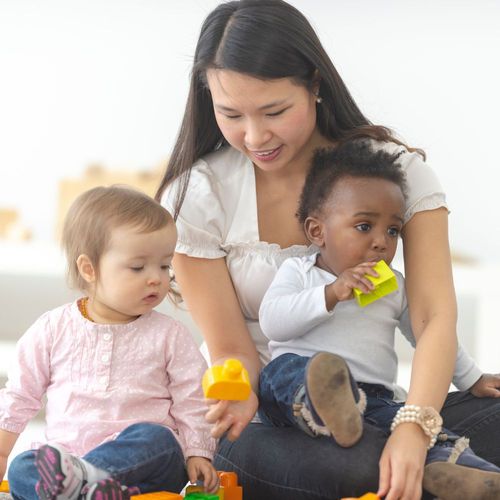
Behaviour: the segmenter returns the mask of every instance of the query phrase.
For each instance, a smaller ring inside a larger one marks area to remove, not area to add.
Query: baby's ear
[[[96,278],[96,274],[94,266],[91,261],[89,257],[85,254],[81,254],[76,261],[77,266],[80,274],[85,281],[90,284],[95,282]]]
[[[308,217],[304,223],[304,229],[306,236],[310,242],[319,247],[322,247],[324,244],[324,226],[323,222],[318,219],[314,217]]]

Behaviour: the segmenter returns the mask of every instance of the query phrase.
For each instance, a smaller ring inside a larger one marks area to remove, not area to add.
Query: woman
[[[401,162],[406,171],[410,191],[403,232],[403,240],[408,299],[417,343],[407,403],[442,409],[453,372],[456,354],[456,309],[447,232],[447,213],[445,197],[433,172],[426,166],[418,152],[399,143],[386,128],[372,125],[357,107],[309,23],[299,11],[281,0],[244,0],[220,4],[206,19],[197,45],[188,100],[180,133],[157,195],[177,218],[179,241],[173,267],[188,306],[204,337],[213,365],[233,356],[241,360],[249,371],[255,391],[246,402],[216,402],[206,416],[214,425],[214,434],[222,437],[215,466],[238,473],[248,499],[332,499],[377,490],[388,499],[420,499],[423,467],[428,441],[419,426],[410,423],[398,426],[389,438],[375,428],[367,427],[360,442],[353,448],[341,449],[329,438],[312,439],[291,428],[270,428],[251,422],[258,405],[256,390],[260,367],[268,361],[267,346],[257,321],[260,302],[278,267],[287,257],[313,253],[294,214],[314,149],[361,137],[372,138],[380,147],[401,151]],[[498,462],[498,443],[491,442],[500,418],[495,400],[474,398],[468,393],[458,393],[451,407],[442,410],[446,426],[459,433],[470,432],[472,449],[489,461]],[[497,384],[498,379],[483,376],[476,390]]]

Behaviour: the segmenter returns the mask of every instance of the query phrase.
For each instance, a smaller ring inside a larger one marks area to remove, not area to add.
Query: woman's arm
[[[431,406],[439,411],[444,403],[454,371],[457,352],[457,342],[456,331],[457,311],[448,238],[448,217],[446,208],[417,213],[405,226],[403,233],[406,286],[411,323],[416,340],[416,348],[412,366],[412,373],[407,403],[422,406]]]
[[[253,389],[251,396],[246,402],[220,402],[213,405],[206,417],[208,421],[215,424],[212,435],[218,438],[229,429],[229,439],[236,439],[255,414],[258,404],[257,398],[258,380],[261,366],[258,353],[248,330],[224,259],[206,259],[190,257],[183,254],[175,254],[173,261],[176,279],[180,286],[182,295],[207,344],[212,364],[222,364],[226,358],[238,358],[248,370]]]
[[[413,361],[408,403],[420,406],[431,406],[439,411],[444,403],[454,371],[457,352],[456,323],[457,314],[448,237],[448,216],[445,207],[417,213],[404,227],[403,234],[406,287],[412,327],[417,343]],[[407,423],[398,426],[390,437],[380,460],[380,495],[387,495],[387,500],[420,498],[424,463],[429,439],[417,424]]]

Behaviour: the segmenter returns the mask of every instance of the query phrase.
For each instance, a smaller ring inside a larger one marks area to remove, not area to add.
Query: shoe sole
[[[49,446],[42,446],[37,452],[35,460],[36,467],[40,476],[40,480],[36,486],[37,493],[42,500],[55,500],[59,494],[64,490],[64,481],[66,478],[62,466],[61,455],[57,449]]]
[[[425,466],[424,473],[423,486],[426,491],[440,498],[438,500],[455,500],[459,498],[479,500],[496,500],[500,499],[500,473],[485,471],[448,462],[435,462]]]
[[[42,500],[52,500],[56,498],[51,492],[46,489],[46,485],[42,481],[38,481],[35,486],[35,488],[38,498]]]
[[[88,492],[85,496],[85,500],[129,500],[131,496],[127,488],[123,489],[120,483],[112,478],[107,478],[91,486]]]
[[[354,399],[351,386],[349,372],[345,361],[340,357],[331,353],[319,353],[312,358],[306,372],[306,380],[308,396],[315,410],[338,444],[343,447],[351,447],[361,438],[363,430],[362,417]]]

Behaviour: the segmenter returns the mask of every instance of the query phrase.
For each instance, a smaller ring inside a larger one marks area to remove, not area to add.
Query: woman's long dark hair
[[[187,103],[180,130],[164,176],[156,194],[156,199],[160,199],[165,189],[173,180],[180,178],[180,188],[176,195],[174,216],[176,220],[184,198],[192,165],[202,156],[215,150],[226,142],[216,122],[211,96],[206,79],[206,70],[211,69],[227,69],[262,79],[290,78],[309,89],[319,82],[319,93],[323,102],[317,106],[317,125],[320,132],[325,138],[338,142],[361,137],[365,137],[402,144],[386,127],[373,125],[360,111],[307,19],[294,7],[282,0],[239,0],[221,4],[210,13],[203,24],[196,48]]]

